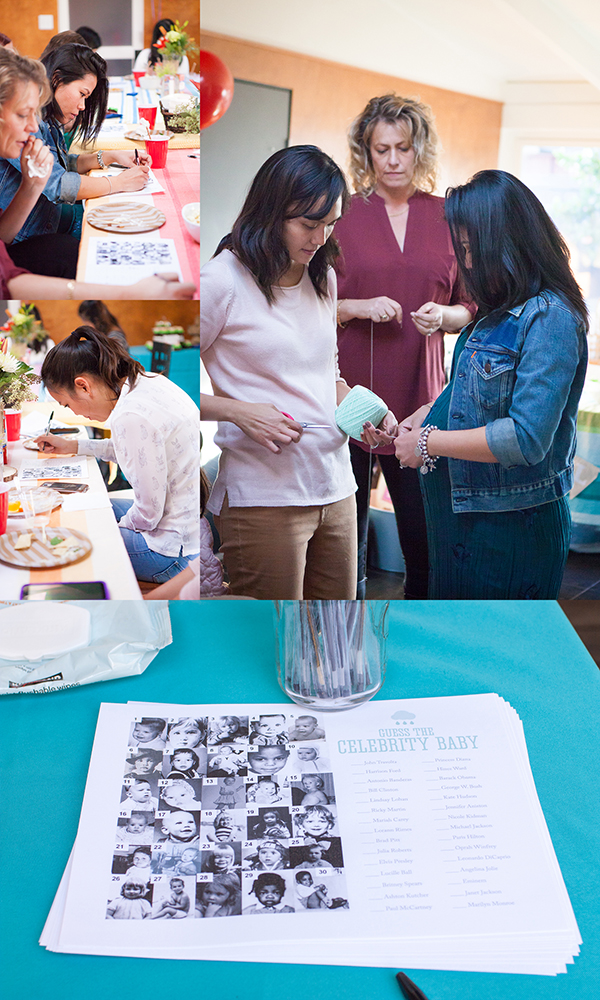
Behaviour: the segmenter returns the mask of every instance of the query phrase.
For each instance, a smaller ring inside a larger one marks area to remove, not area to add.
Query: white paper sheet
[[[129,285],[147,277],[166,272],[176,273],[182,282],[183,278],[176,249],[173,239],[152,239],[152,234],[148,236],[133,236],[112,238],[109,234],[103,237],[89,237],[85,279],[88,282],[108,284]]]
[[[149,196],[161,193],[164,193],[164,188],[158,181],[154,172],[150,169],[148,177],[148,181],[144,188],[135,192],[131,192],[132,195],[140,195]],[[111,166],[104,170],[91,172],[93,177],[122,176],[124,172],[122,168]],[[110,194],[107,193],[106,197],[117,197],[124,199],[129,197],[130,192],[119,192],[115,191]],[[138,152],[143,151],[140,146]]]
[[[86,479],[89,475],[86,457],[67,459],[52,459],[23,464],[19,471],[19,479],[21,484],[37,480],[57,480]]]
[[[174,958],[416,967],[556,975],[578,954],[579,934],[531,777],[521,723],[513,709],[495,694],[371,703],[351,712],[322,716],[290,705],[252,706],[102,705],[70,876],[63,883],[41,939],[52,951]],[[236,913],[219,913],[204,894],[224,890],[219,883],[223,864],[241,885],[241,908],[229,900]],[[308,714],[315,722],[307,739],[294,738],[296,720]],[[275,864],[276,902],[265,897],[271,862]],[[136,768],[145,746],[155,764],[142,775]],[[138,901],[131,906],[122,889],[138,878]],[[271,860],[259,850],[261,840],[271,842]],[[193,725],[202,718],[209,740]],[[234,731],[218,721],[235,719]],[[266,926],[254,916],[271,915]],[[198,917],[220,915],[218,922]]]

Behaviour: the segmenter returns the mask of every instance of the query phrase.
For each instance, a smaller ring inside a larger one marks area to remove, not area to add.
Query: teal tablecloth
[[[200,380],[200,367],[199,348],[193,347],[172,351],[169,378],[187,393],[199,408]],[[146,371],[150,371],[151,353],[145,346],[134,346],[130,348],[130,353],[133,358],[141,363]]]
[[[0,995],[6,999],[36,997],[40,1000],[97,1000],[131,995],[162,998],[225,996],[229,1000],[266,1000],[290,998],[340,1000],[397,1000],[400,996],[392,970],[124,959],[63,955],[46,952],[37,943],[76,831],[98,708],[101,701],[153,700],[169,702],[270,701],[282,699],[275,676],[271,605],[263,602],[224,601],[171,605],[174,639],[142,676],[49,695],[4,697],[0,702],[1,733],[2,887],[0,916]],[[409,971],[431,1000],[596,1000],[600,995],[600,767],[600,673],[556,604],[549,602],[396,602],[391,608],[388,676],[382,697],[450,695],[496,691],[518,710],[523,721],[536,785],[583,939],[582,953],[565,976],[549,977]]]

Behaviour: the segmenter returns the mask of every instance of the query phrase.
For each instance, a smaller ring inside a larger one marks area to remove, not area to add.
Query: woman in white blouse
[[[58,403],[89,419],[104,422],[110,417],[111,439],[69,442],[56,435],[46,434],[35,439],[45,453],[72,454],[74,446],[78,453],[118,463],[134,491],[134,501],[112,500],[123,539],[138,579],[161,584],[177,574],[199,553],[199,410],[188,395],[162,375],[149,374],[113,340],[89,327],[83,325],[47,353],[40,373],[49,393]]]

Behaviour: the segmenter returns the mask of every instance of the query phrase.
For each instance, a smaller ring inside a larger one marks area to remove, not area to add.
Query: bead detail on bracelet
[[[431,432],[439,428],[434,425],[428,424],[423,427],[419,436],[417,445],[415,448],[415,455],[422,458],[423,464],[420,468],[421,475],[424,475],[436,468],[435,463],[438,456],[431,456],[428,450],[427,442]]]
[[[105,169],[106,165],[103,158],[103,154],[102,150],[98,150],[96,155],[97,155],[98,164],[101,169]]]

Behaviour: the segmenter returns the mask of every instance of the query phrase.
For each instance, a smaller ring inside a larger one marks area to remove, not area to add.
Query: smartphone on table
[[[89,581],[85,582],[47,583],[39,583],[27,584],[22,587],[19,600],[33,600],[37,601],[56,600],[105,600],[109,599],[108,589],[103,581]]]
[[[68,493],[85,492],[89,490],[89,486],[86,484],[73,482],[59,481],[46,481],[40,483],[41,486],[53,489],[60,493]]]

